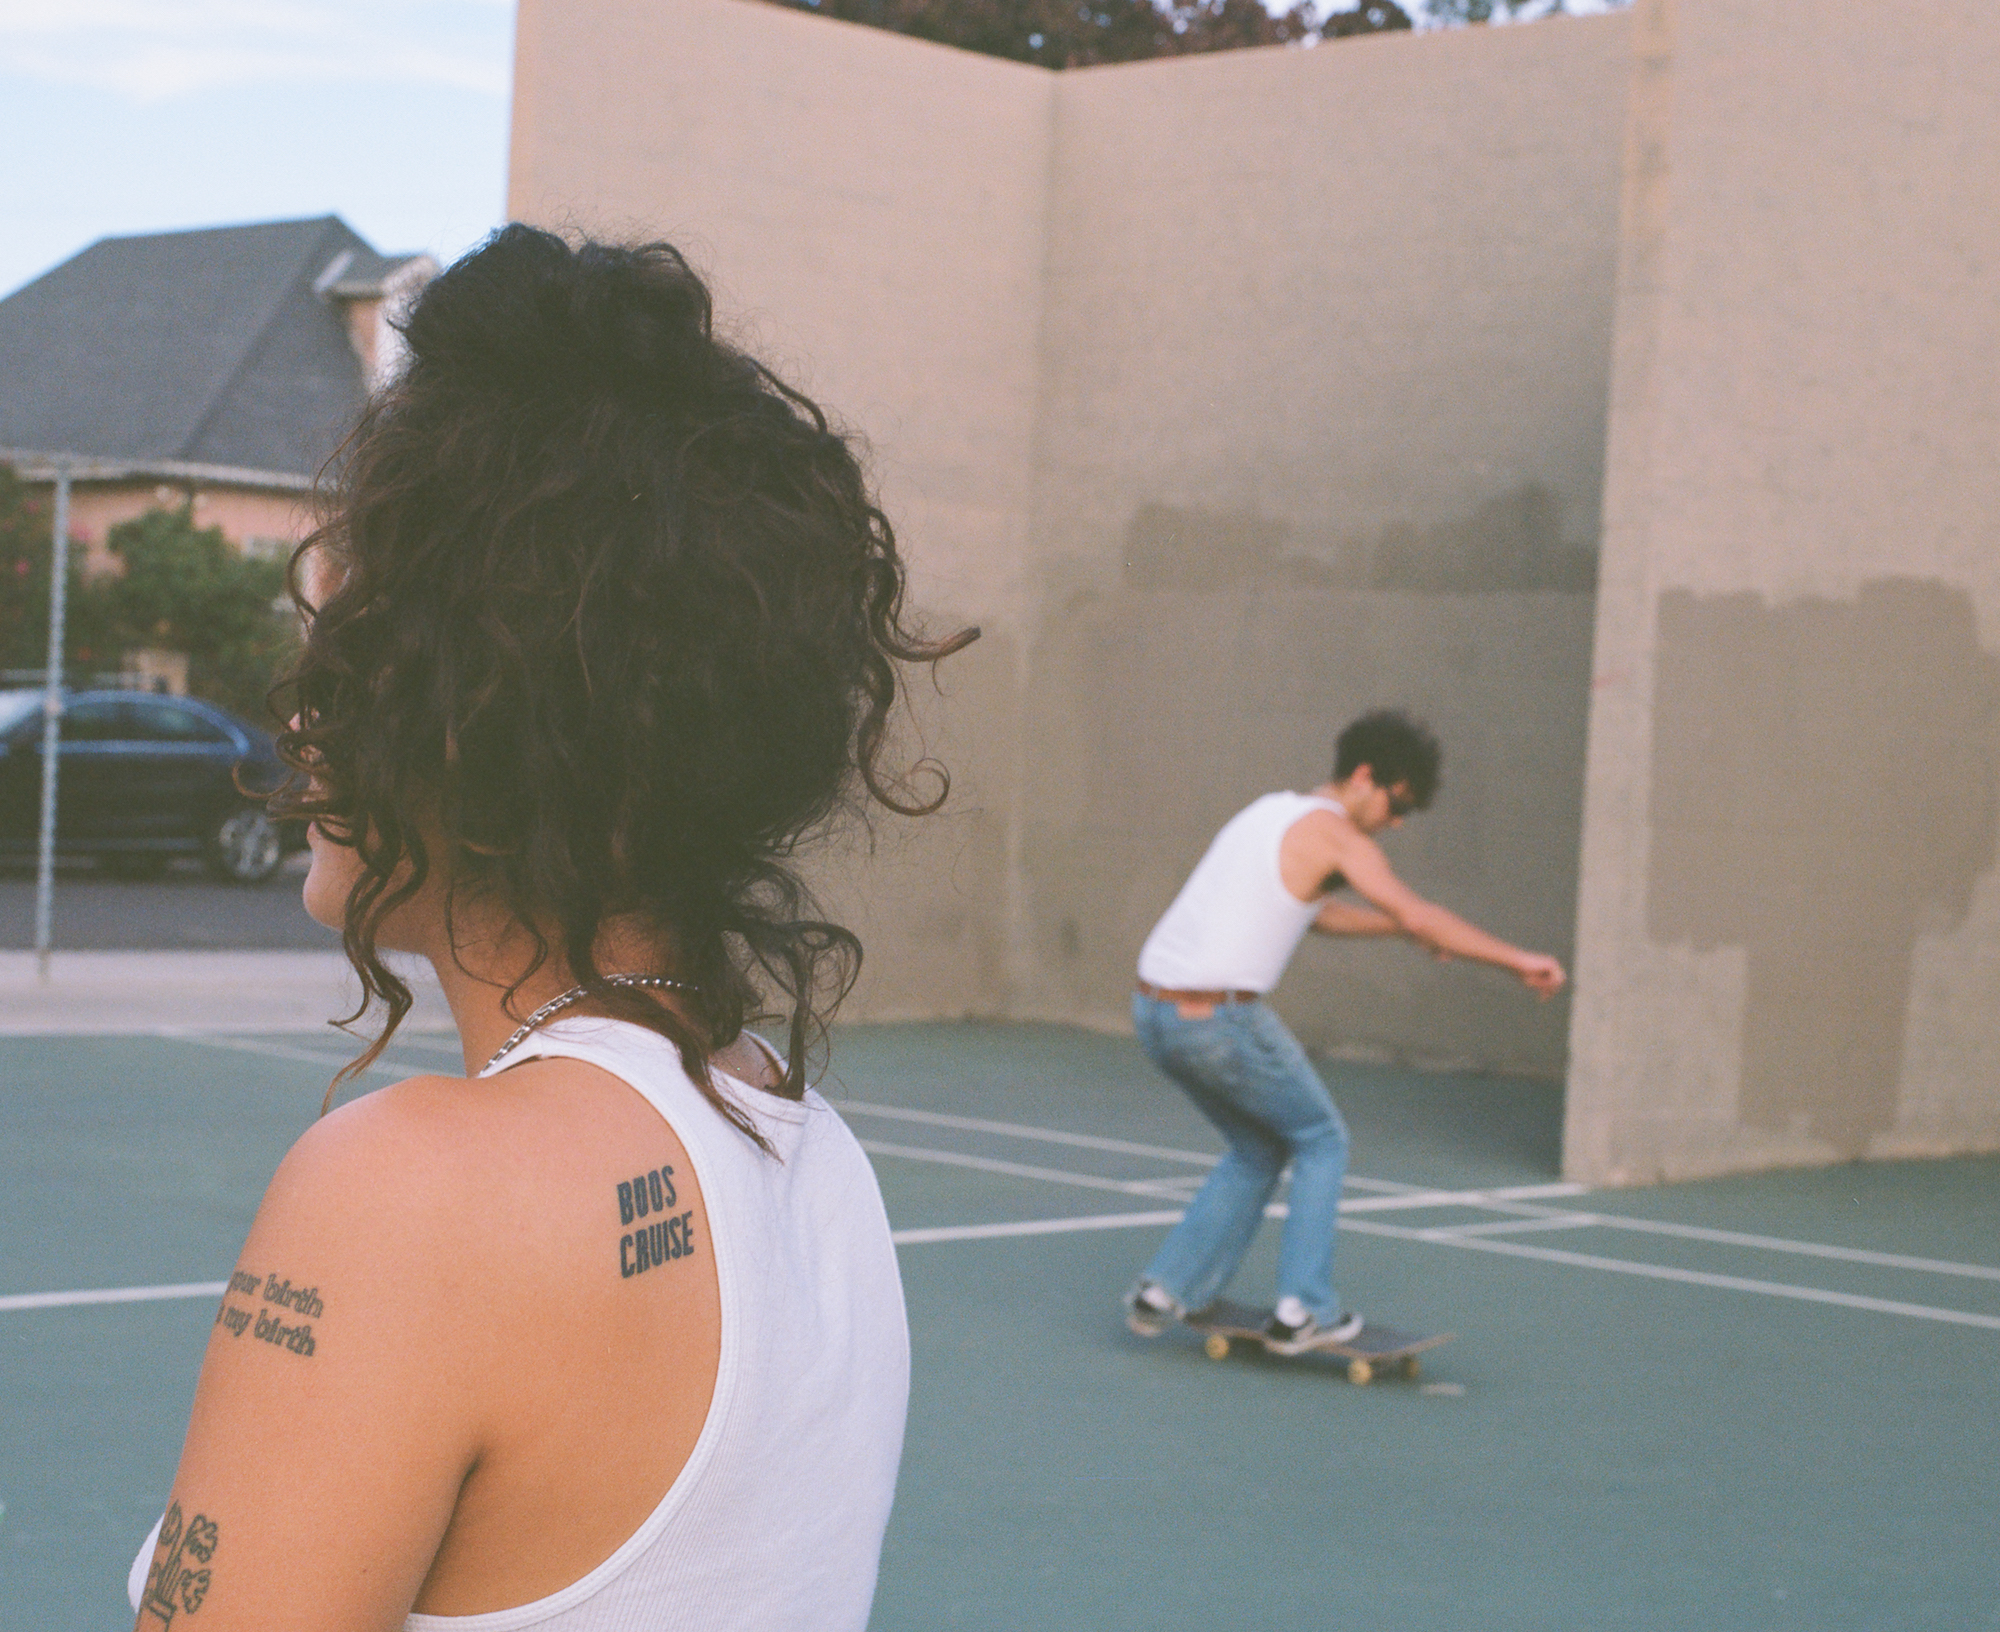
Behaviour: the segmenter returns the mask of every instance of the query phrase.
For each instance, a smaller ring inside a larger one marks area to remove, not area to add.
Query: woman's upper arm
[[[454,1187],[469,1182],[434,1138],[416,1098],[394,1089],[356,1102],[312,1128],[285,1159],[264,1198],[209,1337],[185,1444],[137,1621],[140,1632],[153,1632],[199,1610],[198,1632],[400,1629],[453,1512],[457,1491],[479,1450],[477,1371],[452,1333],[466,1318],[463,1265],[496,1244],[453,1239]]]

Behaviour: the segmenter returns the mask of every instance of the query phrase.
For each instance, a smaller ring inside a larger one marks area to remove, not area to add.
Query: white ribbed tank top
[[[527,1605],[469,1616],[409,1615],[411,1632],[865,1632],[900,1458],[908,1399],[909,1349],[905,1309],[888,1221],[870,1163],[844,1122],[815,1091],[789,1102],[717,1075],[777,1152],[762,1153],[700,1096],[666,1039],[628,1022],[584,1018],[555,1021],[533,1034],[499,1064],[550,1056],[581,1059],[623,1078],[670,1123],[689,1153],[706,1209],[720,1292],[721,1344],[714,1397],[692,1455],[651,1514],[608,1558],[570,1586]],[[141,1590],[153,1545],[150,1540],[134,1571]]]
[[[1282,883],[1278,853],[1284,836],[1301,817],[1324,808],[1344,816],[1345,809],[1336,799],[1281,791],[1258,798],[1223,826],[1143,945],[1138,959],[1138,978],[1158,987],[1185,990],[1272,991],[1321,905],[1297,900]]]

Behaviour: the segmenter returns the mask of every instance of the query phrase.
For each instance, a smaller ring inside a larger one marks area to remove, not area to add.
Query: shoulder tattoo
[[[677,1200],[672,1167],[664,1165],[615,1186],[621,1226],[636,1226],[620,1236],[618,1249],[620,1276],[629,1278],[691,1255],[696,1243],[691,1211],[674,1212]]]

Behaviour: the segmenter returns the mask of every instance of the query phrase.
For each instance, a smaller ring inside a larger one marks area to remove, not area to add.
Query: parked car
[[[286,775],[269,734],[214,705],[190,698],[131,691],[91,690],[66,695],[59,753],[56,843],[59,854],[92,857],[119,877],[156,877],[176,855],[201,854],[217,876],[248,885],[276,874],[286,854],[305,847],[304,823],[273,821],[253,793],[275,789]],[[43,756],[43,692],[0,691],[0,854],[34,853],[38,848]]]

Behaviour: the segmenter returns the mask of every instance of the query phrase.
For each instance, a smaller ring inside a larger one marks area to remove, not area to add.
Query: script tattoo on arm
[[[260,1278],[257,1273],[239,1269],[232,1275],[215,1323],[225,1329],[232,1338],[242,1338],[248,1330],[257,1339],[309,1359],[317,1349],[311,1321],[324,1315],[325,1307],[317,1286],[295,1286],[290,1278],[273,1273]],[[239,1296],[247,1301],[243,1306],[231,1301]]]
[[[140,1607],[142,1625],[153,1619],[163,1628],[170,1628],[177,1613],[194,1614],[203,1606],[211,1583],[210,1565],[219,1543],[218,1525],[201,1513],[184,1522],[181,1504],[174,1502],[165,1515]]]
[[[691,1210],[672,1213],[677,1201],[672,1166],[661,1166],[628,1181],[618,1182],[616,1189],[621,1225],[638,1227],[619,1237],[619,1264],[621,1276],[627,1279],[691,1255],[696,1242]]]

